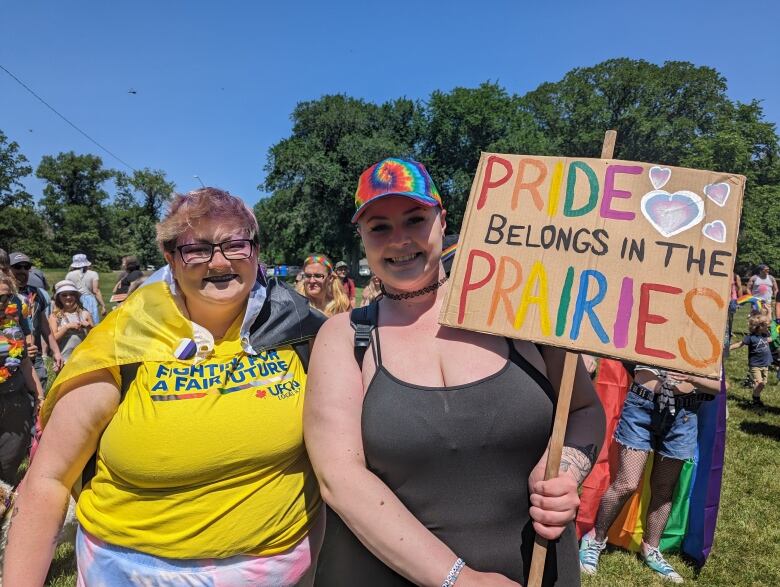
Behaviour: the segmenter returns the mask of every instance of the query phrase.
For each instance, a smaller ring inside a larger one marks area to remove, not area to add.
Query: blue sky
[[[547,81],[556,81],[573,68],[593,65],[610,58],[626,57],[651,61],[682,60],[715,68],[727,78],[730,98],[742,101],[762,99],[766,120],[780,123],[780,4],[774,0],[732,1],[581,2],[570,0],[554,2],[370,1],[224,1],[138,0],[127,2],[41,0],[34,2],[0,0],[2,35],[0,62],[74,123],[132,167],[163,169],[181,192],[198,186],[197,174],[206,184],[225,188],[254,204],[259,198],[268,148],[290,133],[290,114],[297,102],[337,92],[378,102],[402,96],[425,99],[433,90],[475,86],[486,80],[497,81],[512,92],[522,94]],[[106,166],[127,170],[46,108],[0,70],[0,127],[36,167],[42,155],[70,150],[101,155]],[[32,194],[40,195],[42,183],[32,178],[26,183]]]

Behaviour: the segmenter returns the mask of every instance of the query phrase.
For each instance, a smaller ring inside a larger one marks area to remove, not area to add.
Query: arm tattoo
[[[594,459],[591,455],[595,452],[595,448],[592,444],[586,447],[580,447],[564,446],[562,452],[560,467],[560,472],[568,472],[576,481],[580,486],[590,472]]]

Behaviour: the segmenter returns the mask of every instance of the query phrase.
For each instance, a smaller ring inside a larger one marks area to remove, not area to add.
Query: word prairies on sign
[[[448,295],[439,321],[448,326],[497,334],[709,377],[719,376],[745,177],[738,175],[607,159],[548,157],[483,153],[470,194]]]

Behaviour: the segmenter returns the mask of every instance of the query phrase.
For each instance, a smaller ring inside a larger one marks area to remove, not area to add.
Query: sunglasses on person
[[[225,259],[232,260],[239,260],[249,258],[253,250],[253,241],[249,239],[238,239],[225,241],[218,243],[196,243],[181,245],[176,248],[179,252],[183,262],[186,264],[201,264],[210,262],[213,257],[215,249],[219,249]]]
[[[303,278],[306,279],[310,280],[312,279],[317,281],[321,281],[325,279],[327,275],[320,273],[308,273],[304,272],[303,274]]]
[[[12,268],[17,269],[28,271],[31,269],[32,265],[28,263],[20,263],[22,264],[18,264],[12,265]]]

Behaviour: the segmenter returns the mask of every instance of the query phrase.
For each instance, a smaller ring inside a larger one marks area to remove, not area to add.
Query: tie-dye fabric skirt
[[[233,587],[254,585],[287,587],[311,585],[323,528],[321,523],[315,525],[309,535],[292,548],[282,553],[265,557],[241,555],[223,559],[168,559],[109,544],[89,534],[79,527],[76,539],[76,551],[78,567],[77,587]]]

